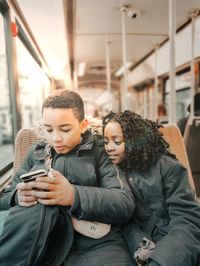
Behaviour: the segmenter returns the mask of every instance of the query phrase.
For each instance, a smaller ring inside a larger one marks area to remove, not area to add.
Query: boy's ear
[[[81,132],[82,134],[85,133],[85,132],[87,129],[89,123],[87,119],[83,119],[83,121],[81,123]]]

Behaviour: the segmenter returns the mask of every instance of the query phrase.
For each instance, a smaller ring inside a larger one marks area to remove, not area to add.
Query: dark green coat
[[[116,167],[114,167],[106,155],[103,148],[102,144],[96,140],[95,141],[89,131],[84,136],[82,144],[78,146],[68,154],[57,154],[52,150],[53,162],[53,168],[61,172],[75,187],[75,200],[72,208],[66,207],[66,212],[80,219],[103,222],[113,225],[109,234],[100,239],[94,239],[83,236],[77,233],[74,236],[74,241],[71,253],[76,252],[91,253],[97,261],[92,265],[97,265],[106,259],[108,249],[113,250],[114,253],[109,255],[107,259],[116,262],[120,259],[124,265],[130,260],[130,256],[127,251],[125,243],[121,235],[120,229],[118,225],[129,220],[135,208],[134,199],[132,193],[127,188]],[[19,177],[23,173],[43,167],[44,167],[44,143],[38,143],[32,147],[27,157],[25,162],[20,170],[15,176],[11,186],[5,190],[0,200],[0,210],[7,209],[13,204],[16,184],[20,181]],[[89,265],[89,261],[82,265]],[[98,256],[95,256],[95,251]]]
[[[128,174],[129,182],[136,200],[136,209],[132,221],[125,227],[124,232],[132,254],[139,247],[139,243],[144,236],[156,242],[157,242],[155,250],[151,258],[160,265],[165,266],[196,266],[200,264],[200,206],[194,197],[194,193],[190,187],[188,180],[187,171],[177,160],[165,155],[161,155],[147,173],[140,172],[131,170]]]

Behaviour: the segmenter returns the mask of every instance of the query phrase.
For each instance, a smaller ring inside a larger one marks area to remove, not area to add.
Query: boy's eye
[[[63,132],[69,132],[71,130],[69,129],[62,129]]]
[[[45,129],[45,131],[49,133],[52,132],[52,129]]]

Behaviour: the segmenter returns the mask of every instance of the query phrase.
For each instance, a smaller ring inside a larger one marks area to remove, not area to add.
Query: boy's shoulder
[[[34,157],[34,159],[39,160],[43,159],[45,158],[45,154],[46,150],[45,149],[47,145],[46,141],[40,140],[38,141],[31,146],[29,150],[29,155]]]
[[[100,147],[104,147],[104,139],[102,135],[100,134],[93,134],[93,138],[94,144]]]
[[[90,149],[97,147],[102,147],[103,149],[104,145],[104,140],[102,135],[97,133],[92,132],[91,130],[88,130],[84,133],[83,138],[82,147],[92,148]]]

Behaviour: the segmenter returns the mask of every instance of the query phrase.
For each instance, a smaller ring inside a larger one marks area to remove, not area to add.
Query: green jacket
[[[147,173],[131,170],[127,173],[129,182],[136,200],[136,210],[132,219],[124,229],[124,233],[129,245],[130,250],[132,254],[139,248],[139,243],[144,236],[157,243],[151,258],[160,265],[165,266],[197,266],[200,262],[200,206],[195,198],[194,193],[190,187],[188,180],[187,171],[178,161],[166,155],[161,155]]]

